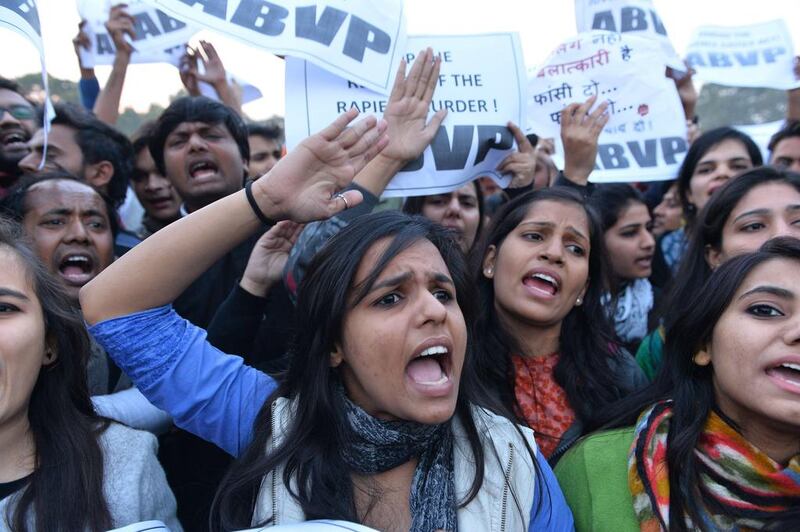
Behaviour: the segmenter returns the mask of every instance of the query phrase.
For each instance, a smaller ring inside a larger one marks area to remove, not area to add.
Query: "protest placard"
[[[177,65],[189,39],[200,30],[196,25],[187,23],[172,16],[142,0],[128,0],[126,10],[133,17],[135,37],[130,42],[134,49],[130,60],[131,64],[156,63],[168,63]],[[87,22],[83,29],[89,38],[91,45],[89,50],[81,49],[81,61],[84,67],[91,68],[97,65],[112,65],[116,52],[113,41],[105,27],[112,6],[118,4],[118,0],[78,0],[78,10],[81,18]]]
[[[384,94],[388,94],[394,73],[406,48],[405,20],[402,0],[383,0],[376,2],[365,0],[330,0],[312,3],[296,0],[146,0],[177,17],[216,30],[253,46],[262,47],[275,53],[303,58],[333,73]]]
[[[575,0],[575,8],[577,32],[583,33],[595,30],[602,30],[652,39],[659,43],[666,58],[666,64],[673,68],[680,70],[686,70],[683,62],[670,41],[665,27],[654,6],[652,0]]]
[[[387,197],[425,195],[451,191],[480,176],[492,176],[504,187],[510,178],[496,172],[495,167],[514,147],[514,138],[506,126],[510,120],[525,128],[525,80],[524,63],[517,33],[454,36],[409,36],[408,49],[416,51],[431,46],[442,59],[439,82],[434,95],[429,116],[440,109],[447,109],[448,115],[431,144],[419,159],[409,165],[394,178],[383,195]],[[381,116],[387,103],[386,97],[331,74],[305,61],[288,58],[286,76],[286,109],[287,141],[290,149],[305,137],[322,129],[340,114],[353,107],[364,113]],[[407,57],[409,64],[414,60],[414,53],[408,53]]]
[[[800,86],[794,76],[793,69],[794,51],[791,37],[786,23],[781,19],[763,23],[737,27],[703,26],[696,29],[687,49],[686,61],[695,69],[697,78],[707,82],[740,87],[762,87],[780,89],[790,89]]]
[[[674,177],[688,147],[686,140],[686,124],[680,100],[672,80],[665,77],[664,57],[657,44],[651,40],[603,31],[594,31],[566,40],[554,50],[542,66],[529,71],[528,100],[528,121],[533,131],[543,137],[554,137],[559,153],[561,110],[570,103],[586,101],[590,96],[598,96],[597,105],[605,99],[608,103],[609,121],[600,136],[596,169],[591,176],[591,181],[639,181],[669,179]]]
[[[44,165],[47,149],[47,139],[50,128],[50,124],[55,115],[55,111],[50,100],[46,66],[39,14],[36,0],[27,0],[23,2],[16,0],[0,0],[0,26],[8,29],[28,39],[39,52],[42,78],[42,85],[45,95],[43,118],[43,126],[45,137],[44,151],[41,164]]]

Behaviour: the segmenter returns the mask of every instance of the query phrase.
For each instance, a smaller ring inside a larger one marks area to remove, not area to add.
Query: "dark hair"
[[[7,196],[0,201],[0,214],[6,216],[19,223],[23,223],[27,209],[26,202],[28,193],[33,186],[43,182],[59,180],[74,181],[84,185],[95,192],[101,197],[106,208],[109,225],[112,235],[115,239],[120,229],[119,222],[114,206],[109,198],[99,190],[65,170],[52,170],[24,176],[14,185]]]
[[[33,515],[34,531],[68,530],[87,530],[99,532],[111,528],[112,523],[103,492],[103,454],[97,438],[106,425],[95,413],[88,393],[86,367],[91,346],[81,317],[61,287],[36,257],[17,224],[0,216],[0,247],[12,250],[24,266],[42,310],[47,344],[57,356],[56,361],[41,368],[30,399],[28,416],[35,447],[35,469],[26,488],[20,493],[12,514],[5,518],[14,531],[28,531],[28,517]]]
[[[478,309],[475,344],[477,371],[483,377],[484,387],[493,397],[484,398],[484,402],[500,409],[500,413],[522,422],[514,413],[518,411],[514,388],[514,368],[512,362],[512,354],[521,352],[519,343],[502,324],[496,313],[493,281],[482,275],[483,261],[491,245],[499,251],[505,239],[524,219],[537,203],[551,201],[575,206],[584,211],[588,219],[590,244],[589,263],[589,283],[582,305],[573,307],[563,320],[559,340],[561,356],[554,370],[555,380],[565,391],[570,404],[580,420],[588,420],[598,408],[619,398],[623,393],[609,363],[610,358],[622,355],[614,349],[614,332],[601,301],[603,294],[611,289],[612,281],[608,278],[603,234],[596,214],[579,193],[565,187],[553,187],[525,193],[504,204],[496,214],[481,244],[474,248],[471,257],[472,277],[478,287]]]
[[[470,338],[473,309],[469,277],[462,252],[448,231],[420,216],[411,217],[395,211],[386,211],[358,217],[330,240],[314,258],[298,289],[297,318],[298,329],[292,349],[290,366],[279,386],[262,408],[254,425],[254,438],[247,450],[229,471],[221,486],[212,508],[212,527],[227,530],[250,526],[257,494],[265,475],[285,465],[281,480],[300,505],[307,519],[329,518],[357,521],[350,471],[340,456],[339,450],[350,438],[346,420],[337,405],[336,390],[340,383],[338,368],[330,368],[330,354],[341,339],[343,319],[350,308],[363,298],[385,268],[399,253],[420,241],[427,240],[437,248],[449,270]],[[455,415],[466,430],[476,469],[476,475],[462,505],[476,497],[483,481],[484,453],[470,407],[472,400],[470,394],[479,384],[471,364],[470,343],[468,339]],[[285,432],[282,443],[265,455],[264,451],[271,436],[272,412],[273,405],[279,397],[286,397],[296,404],[293,420]],[[354,287],[355,276],[365,255],[375,243],[384,239],[391,240],[363,283]]]
[[[150,139],[154,133],[156,124],[156,120],[148,120],[140,125],[139,127],[132,136],[132,143],[134,158],[143,150],[148,148],[148,146]]]
[[[268,122],[264,124],[252,123],[247,124],[247,128],[248,136],[259,136],[267,140],[274,140],[279,144],[283,144],[284,136],[284,131],[276,122]]]
[[[645,200],[641,193],[632,186],[628,184],[604,184],[597,185],[589,200],[590,204],[595,208],[599,215],[601,224],[601,229],[604,233],[617,223],[619,217],[623,210],[633,203],[639,203],[645,205]]]
[[[247,128],[239,115],[226,105],[203,96],[186,96],[173,101],[167,109],[160,115],[150,136],[148,146],[156,166],[160,174],[166,176],[164,157],[164,148],[167,137],[182,123],[191,122],[201,122],[213,125],[223,124],[236,142],[241,156],[244,161],[249,161],[250,157]]]
[[[768,146],[771,157],[778,143],[787,138],[796,137],[800,137],[800,121],[793,120],[788,122],[771,137]]]
[[[51,125],[62,125],[75,130],[75,140],[82,153],[83,164],[95,164],[105,160],[113,165],[113,175],[107,186],[107,194],[115,208],[121,206],[125,199],[129,182],[133,169],[133,148],[127,137],[117,130],[101,121],[79,106],[69,103],[58,103],[54,104],[56,114]]]
[[[759,148],[749,136],[742,132],[730,127],[720,127],[706,132],[701,135],[692,143],[680,168],[677,179],[678,185],[678,193],[686,219],[691,227],[697,212],[696,206],[689,201],[688,197],[692,177],[699,162],[704,155],[718,144],[726,140],[735,140],[741,142],[747,151],[753,166],[759,166],[763,164],[762,156]]]
[[[698,291],[690,295],[684,312],[667,327],[663,368],[651,385],[635,393],[607,410],[605,428],[615,428],[633,425],[641,413],[655,403],[671,399],[673,403],[673,416],[670,422],[667,453],[670,490],[670,530],[687,531],[683,515],[688,513],[695,525],[705,530],[697,508],[703,503],[712,508],[714,504],[705,491],[697,489],[701,483],[697,457],[694,452],[709,414],[717,406],[712,379],[713,368],[696,366],[692,358],[710,342],[714,329],[744,280],[759,265],[774,259],[788,259],[800,261],[800,240],[788,237],[780,237],[767,241],[758,251],[737,256],[727,261],[714,271]],[[770,521],[776,530],[800,520],[800,507],[796,507]]]
[[[0,76],[0,89],[8,90],[16,93],[24,97],[26,96],[22,92],[20,85],[17,81]]]
[[[470,182],[474,187],[476,192],[476,196],[479,214],[479,220],[474,241],[473,246],[479,242],[482,233],[485,210],[484,199],[483,193],[477,179]],[[414,196],[406,198],[403,204],[402,212],[412,215],[422,215],[422,211],[425,204],[426,199],[434,195],[428,195],[426,196]]]
[[[671,287],[665,299],[663,310],[659,312],[663,317],[667,326],[684,312],[685,305],[701,288],[710,276],[712,271],[706,260],[706,253],[709,248],[719,250],[722,245],[723,229],[732,212],[746,194],[756,187],[770,183],[784,183],[800,191],[800,175],[770,167],[758,167],[745,172],[735,179],[730,181],[715,192],[699,215],[689,235],[689,242]]]

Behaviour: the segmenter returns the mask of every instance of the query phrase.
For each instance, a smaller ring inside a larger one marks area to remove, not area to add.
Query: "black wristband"
[[[245,186],[245,192],[247,200],[249,204],[254,213],[261,222],[266,226],[272,226],[276,224],[276,222],[265,215],[258,205],[253,195],[252,191],[252,187],[253,181],[248,181]]]

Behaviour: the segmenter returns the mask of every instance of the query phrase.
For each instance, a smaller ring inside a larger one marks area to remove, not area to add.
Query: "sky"
[[[540,63],[558,43],[576,33],[573,0],[493,0],[489,2],[474,0],[405,0],[408,34],[465,34],[515,31],[520,34],[526,65],[532,67]],[[676,49],[680,54],[686,47],[695,27],[708,24],[730,26],[750,24],[782,18],[787,22],[798,54],[800,43],[800,3],[796,0],[655,0],[655,5]],[[257,49],[204,30],[193,41],[204,38],[214,43],[228,71],[261,89],[264,97],[245,106],[243,111],[254,120],[284,114],[284,86],[283,61],[263,50]],[[79,17],[74,0],[38,0],[48,72],[53,76],[77,81],[79,75],[77,62],[71,42],[77,31]],[[144,112],[153,101],[165,105],[169,97],[181,88],[177,70],[170,65],[131,65],[128,71],[121,104]],[[38,55],[32,45],[12,32],[0,28],[0,43],[5,53],[0,54],[0,74],[8,78],[39,71]],[[97,67],[96,72],[102,84],[107,77],[111,67]]]

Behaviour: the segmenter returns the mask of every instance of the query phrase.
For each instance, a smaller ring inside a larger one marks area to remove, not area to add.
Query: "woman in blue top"
[[[221,485],[211,516],[215,530],[328,518],[351,520],[385,530],[573,530],[572,517],[546,463],[539,458],[531,432],[473,404],[478,388],[467,354],[470,292],[465,267],[456,243],[432,222],[388,212],[361,218],[335,237],[313,262],[298,294],[299,330],[288,375],[281,384],[207,344],[204,331],[181,319],[166,305],[218,258],[261,227],[260,218],[306,221],[330,216],[362,200],[355,189],[336,195],[386,143],[385,124],[370,117],[346,129],[357,113],[348,111],[326,130],[305,140],[250,189],[229,196],[161,230],[95,279],[81,294],[83,311],[96,337],[149,399],[172,414],[177,424],[241,457]],[[276,243],[293,232],[283,221],[273,228]],[[193,137],[186,142],[201,147],[203,139]]]

